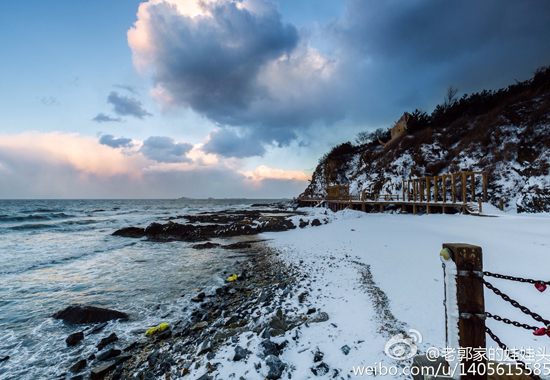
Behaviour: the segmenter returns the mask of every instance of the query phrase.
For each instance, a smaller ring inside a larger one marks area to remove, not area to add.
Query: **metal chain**
[[[536,280],[517,277],[493,273],[491,272],[485,271],[483,272],[484,276],[485,276],[514,281],[525,283],[550,285],[550,281],[538,281]]]
[[[526,364],[518,358],[516,354],[510,351],[506,345],[491,331],[489,327],[486,326],[485,329],[486,333],[492,338],[503,351],[503,352],[507,352],[512,359],[515,360],[518,365],[525,371],[526,369]],[[535,380],[540,380],[540,377],[534,374],[532,374],[528,376]]]
[[[516,301],[512,299],[507,295],[503,293],[498,289],[488,282],[483,278],[478,277],[481,282],[488,288],[498,295],[513,306],[519,309],[526,314],[530,315],[533,319],[537,321],[545,324],[545,326],[550,325],[550,321],[545,319],[538,314],[523,306]]]
[[[507,318],[503,318],[497,315],[495,315],[489,312],[485,312],[486,317],[495,319],[495,320],[518,327],[520,327],[529,330],[536,330],[540,327],[532,326],[515,321],[513,321]]]

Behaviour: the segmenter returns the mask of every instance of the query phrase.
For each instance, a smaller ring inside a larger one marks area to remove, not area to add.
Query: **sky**
[[[550,65],[550,3],[546,0],[506,1],[496,0],[448,2],[437,0],[213,0],[87,1],[61,0],[5,2],[0,20],[0,198],[232,198],[280,198],[297,196],[305,189],[320,156],[339,143],[353,140],[358,132],[390,127],[404,112],[419,109],[431,112],[443,99],[449,85],[458,88],[458,95],[502,87],[530,78],[538,67]]]

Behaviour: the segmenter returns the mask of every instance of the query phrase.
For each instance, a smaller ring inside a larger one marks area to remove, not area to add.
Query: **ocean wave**
[[[33,214],[24,216],[8,215],[0,215],[0,222],[20,222],[31,221],[48,220],[52,220],[66,218],[72,218],[76,216],[72,215],[66,214],[62,212],[57,213]]]

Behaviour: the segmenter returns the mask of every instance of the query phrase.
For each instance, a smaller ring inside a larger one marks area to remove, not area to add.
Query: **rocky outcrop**
[[[65,309],[54,314],[52,318],[61,319],[68,323],[77,324],[84,324],[102,322],[117,319],[125,319],[129,318],[129,315],[125,313],[108,309],[85,305],[71,305]]]

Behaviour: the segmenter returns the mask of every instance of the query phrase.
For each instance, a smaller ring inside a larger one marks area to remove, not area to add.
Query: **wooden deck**
[[[328,187],[326,198],[309,198],[301,197],[296,199],[301,207],[317,207],[324,205],[334,211],[342,210],[346,208],[364,211],[382,211],[390,206],[401,207],[401,210],[416,214],[424,209],[427,214],[434,213],[443,213],[460,211],[465,214],[480,214],[482,210],[481,198],[487,203],[487,176],[485,172],[463,172],[438,176],[403,180],[402,187],[402,194],[375,194],[373,199],[368,199],[367,193],[363,191],[360,195],[349,195],[349,187],[340,185]],[[482,194],[476,199],[476,176],[481,177],[480,182]]]

